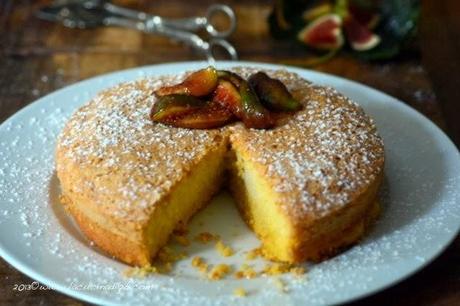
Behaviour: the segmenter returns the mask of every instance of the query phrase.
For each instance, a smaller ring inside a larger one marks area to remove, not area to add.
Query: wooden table
[[[131,67],[175,61],[200,60],[200,56],[191,49],[157,36],[149,36],[123,29],[73,30],[38,20],[33,17],[34,10],[47,1],[24,1],[2,0],[0,6],[0,123],[18,110],[39,97],[64,86],[95,75]],[[423,63],[419,57],[402,59],[384,63],[365,63],[344,55],[339,56],[315,69],[342,76],[372,86],[404,101],[431,119],[459,143],[460,137],[459,120],[455,119],[459,114],[460,91],[456,80],[460,80],[460,62],[457,56],[460,52],[460,36],[460,8],[459,1],[424,1],[424,15],[421,28]],[[443,254],[425,269],[394,287],[355,303],[355,305],[460,305],[460,239],[457,239]],[[226,1],[236,10],[240,25],[232,38],[242,60],[248,60],[275,63],[288,59],[298,59],[304,57],[305,52],[302,48],[273,40],[269,37],[266,21],[271,2],[266,0],[244,1]],[[0,303],[20,305],[45,304],[85,304],[54,291],[13,291],[13,284],[28,284],[33,281],[0,259]],[[204,13],[205,9],[212,1],[195,1],[192,6],[187,1],[177,0],[138,1],[123,0],[120,4],[170,17],[181,17]],[[457,26],[451,29],[447,25]]]

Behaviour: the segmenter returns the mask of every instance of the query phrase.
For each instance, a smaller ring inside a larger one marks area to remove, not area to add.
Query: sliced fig
[[[350,14],[344,21],[344,27],[347,38],[352,48],[357,51],[364,51],[372,49],[380,43],[380,37],[369,30],[366,26],[361,24]]]
[[[342,24],[342,19],[339,15],[335,14],[328,14],[318,18],[309,24],[302,30],[298,34],[297,38],[302,42],[307,45],[314,48],[322,50],[334,50],[338,49],[343,46],[344,41],[342,32],[341,28]]]
[[[199,109],[204,107],[206,103],[194,97],[186,95],[178,94],[173,94],[160,97],[158,99],[154,104],[151,110],[150,117],[153,121],[160,122],[182,116],[188,113],[199,110]]]
[[[269,111],[262,105],[258,97],[246,81],[236,74],[232,72],[220,70],[218,73],[220,79],[229,82],[237,89],[240,96],[240,105],[233,108],[232,110],[236,116],[242,120],[246,127],[253,128],[267,128],[274,125],[274,121],[271,116]],[[222,92],[220,96],[225,96]],[[234,101],[238,101],[238,99],[234,99]]]
[[[257,96],[245,80],[241,85],[239,89],[240,94],[243,108],[243,114],[241,118],[246,127],[260,129],[268,128],[274,126],[274,121],[269,111],[262,105]]]
[[[161,97],[159,99],[154,105],[151,112],[151,118],[153,121],[177,127],[201,129],[216,128],[224,125],[233,120],[234,116],[229,110],[213,102],[203,101],[191,96],[174,94]]]
[[[237,74],[230,71],[224,70],[218,70],[217,73],[219,80],[225,80],[231,82],[238,90],[241,85],[241,83],[245,80],[242,78],[238,75]]]
[[[190,95],[196,97],[200,97],[205,96],[211,93],[216,87],[218,82],[218,78],[216,69],[212,67],[207,67],[209,68],[202,69],[192,73],[182,82],[178,84],[170,86],[166,86],[159,89],[154,92],[158,96],[163,96],[167,95],[176,94]]]
[[[281,111],[296,111],[301,109],[302,105],[293,97],[284,84],[280,81],[276,79],[269,77],[266,73],[262,72],[257,72],[249,77],[248,81],[250,85],[254,90],[257,95],[261,101],[263,105],[272,110]]]
[[[177,127],[196,129],[208,129],[221,127],[234,120],[234,117],[232,113],[226,109],[220,106],[212,105],[212,103],[205,107],[198,110],[198,111],[189,113],[181,117],[175,119],[171,122],[166,122]]]
[[[221,105],[232,112],[234,114],[241,114],[243,110],[242,105],[241,97],[238,90],[232,82],[225,80],[219,80],[218,86],[216,88],[213,95],[212,100],[213,101]]]

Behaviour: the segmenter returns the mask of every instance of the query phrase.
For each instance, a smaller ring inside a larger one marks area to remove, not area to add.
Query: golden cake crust
[[[271,130],[247,129],[240,123],[213,130],[191,130],[171,127],[150,122],[149,111],[155,99],[152,91],[164,85],[178,83],[185,75],[150,78],[122,84],[101,93],[74,114],[59,137],[56,153],[57,172],[64,196],[70,204],[69,212],[75,217],[86,234],[109,253],[130,264],[145,264],[148,252],[142,251],[146,227],[153,213],[196,164],[216,148],[230,142],[231,148],[255,164],[280,198],[279,211],[288,217],[298,237],[299,247],[291,253],[292,261],[319,258],[348,243],[339,240],[318,248],[317,253],[301,248],[305,236],[324,241],[322,223],[344,221],[335,227],[336,235],[364,223],[369,217],[383,173],[384,155],[382,142],[372,121],[359,106],[331,88],[313,85],[292,73],[281,70],[266,72],[282,81],[305,107]],[[120,254],[122,240],[130,241],[143,255]],[[245,77],[259,69],[236,67],[235,71]],[[244,197],[236,195],[240,209],[244,210]],[[365,230],[361,230],[350,239],[350,243],[357,240]],[[242,192],[236,184],[232,184],[235,191]],[[105,234],[110,242],[103,242]]]

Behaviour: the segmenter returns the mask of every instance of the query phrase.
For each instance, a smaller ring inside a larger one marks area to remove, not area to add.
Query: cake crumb
[[[200,232],[195,238],[195,240],[201,243],[205,244],[211,241],[217,241],[220,237],[217,235],[212,234],[208,232]]]
[[[190,244],[190,240],[184,235],[174,235],[174,240],[179,244],[182,246],[189,246]]]
[[[231,268],[229,265],[225,264],[218,264],[212,268],[208,275],[208,278],[212,280],[219,280],[221,279],[231,272]]]
[[[187,257],[187,253],[185,252],[176,253],[175,251],[170,248],[166,246],[159,251],[157,258],[161,263],[173,263],[183,259]]]
[[[222,241],[223,240],[219,240],[216,244],[216,246],[215,246],[218,252],[224,257],[229,257],[233,255],[234,253],[233,249],[230,247],[225,245]]]
[[[245,289],[240,287],[234,290],[234,295],[238,297],[246,297],[247,295],[247,293]]]
[[[262,248],[260,247],[253,249],[247,252],[246,257],[247,260],[253,260],[257,258],[262,256],[263,254]]]
[[[174,229],[174,234],[180,236],[184,236],[188,234],[189,232],[189,231],[186,227],[186,226],[181,223],[176,227],[175,231]]]
[[[167,263],[163,263],[159,268],[161,274],[167,274],[171,272],[173,268],[173,267],[171,262],[165,262]]]
[[[192,259],[191,265],[192,264],[193,267],[197,268],[200,272],[205,273],[207,273],[208,268],[208,264],[205,263],[202,257],[196,256]]]
[[[292,267],[292,265],[287,263],[275,263],[271,264],[267,264],[264,268],[262,272],[266,274],[267,275],[278,275],[283,274],[289,272]]]
[[[235,277],[238,279],[244,278],[249,279],[251,279],[257,276],[257,272],[250,266],[246,264],[243,264],[240,269],[240,270],[235,273]]]
[[[155,274],[159,273],[159,269],[157,267],[150,265],[145,265],[147,266],[139,267],[132,267],[128,268],[123,271],[123,276],[127,278],[132,277],[139,278],[143,278],[151,274]]]
[[[197,256],[196,255],[193,259],[192,257],[192,262],[191,262],[193,267],[198,267],[202,262],[203,264],[203,259],[201,257]]]
[[[61,194],[60,196],[59,194],[59,199],[60,203],[64,205],[65,206],[70,203],[69,202],[68,198]]]
[[[293,275],[297,277],[301,277],[306,273],[306,269],[304,267],[300,266],[295,266],[297,267],[292,267],[289,272]]]
[[[276,287],[281,293],[285,293],[289,291],[284,282],[279,278],[275,278],[273,281]]]

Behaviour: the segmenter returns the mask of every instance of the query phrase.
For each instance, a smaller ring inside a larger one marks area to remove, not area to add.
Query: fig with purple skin
[[[250,85],[254,90],[261,101],[266,107],[272,110],[279,111],[296,111],[301,109],[302,105],[293,97],[284,84],[280,81],[276,79],[269,77],[266,73],[262,72],[257,72],[249,77],[248,81]]]
[[[173,94],[179,94],[188,95],[196,97],[200,97],[208,95],[216,88],[218,82],[218,78],[216,69],[212,67],[207,67],[209,68],[202,69],[192,73],[182,82],[175,85],[162,87],[155,91],[156,96],[163,96]]]
[[[299,33],[297,37],[300,41],[309,46],[317,49],[324,50],[336,50],[342,47],[344,40],[341,27],[342,27],[342,19],[339,15],[335,14],[328,14],[320,17],[315,20],[309,24],[302,30]]]
[[[175,119],[174,121],[169,123],[170,124],[177,127],[196,129],[207,129],[216,128],[224,126],[235,119],[231,112],[219,105],[215,104],[211,102],[204,107],[196,111],[187,114],[181,117]]]
[[[364,51],[372,49],[380,43],[380,37],[377,35],[371,32],[367,26],[358,22],[352,15],[348,15],[344,21],[344,28],[346,36],[352,48],[357,51]]]

